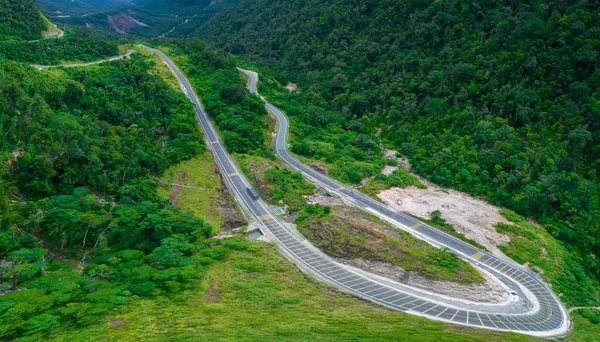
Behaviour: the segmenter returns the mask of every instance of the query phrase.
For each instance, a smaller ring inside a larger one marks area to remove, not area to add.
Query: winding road
[[[216,130],[212,124],[192,86],[183,74],[167,56],[158,50],[142,46],[158,55],[167,65],[177,78],[183,90],[194,106],[196,118],[202,129],[207,143],[223,176],[237,199],[250,215],[251,219],[259,223],[263,234],[275,241],[282,252],[304,271],[346,292],[389,308],[441,321],[473,327],[502,331],[512,331],[540,337],[552,337],[565,335],[569,331],[570,323],[567,313],[560,301],[549,288],[532,273],[521,268],[509,260],[502,260],[449,235],[392,209],[313,170],[293,157],[287,149],[287,142],[289,123],[287,117],[278,109],[262,98],[268,111],[275,116],[278,122],[278,132],[276,140],[276,154],[292,168],[299,171],[312,182],[372,213],[401,229],[406,230],[438,247],[445,247],[476,266],[492,274],[531,305],[528,310],[508,312],[506,306],[501,310],[496,306],[483,304],[472,310],[470,305],[463,305],[458,301],[445,301],[437,297],[424,295],[401,289],[377,278],[355,270],[337,262],[288,230],[285,226],[261,199],[254,199],[246,192],[250,184],[228,153]],[[248,90],[257,95],[258,75],[251,71],[239,69],[249,76]]]
[[[32,64],[31,66],[41,71],[41,70],[51,68],[63,67],[68,68],[89,66],[123,59],[124,58],[128,58],[131,54],[135,52],[132,48],[125,53],[126,54],[119,55],[96,61],[84,63],[74,63],[58,65],[38,65]]]
[[[375,291],[369,293],[401,310],[422,315],[431,318],[478,327],[515,331],[532,335],[549,337],[563,335],[569,330],[569,318],[561,302],[548,287],[533,274],[523,269],[510,260],[502,260],[431,226],[425,224],[405,214],[395,211],[391,208],[361,193],[357,192],[314,170],[292,156],[288,150],[287,145],[289,122],[285,114],[267,101],[261,96],[267,110],[278,120],[278,130],[275,143],[276,155],[294,169],[302,173],[307,179],[350,201],[360,208],[370,212],[399,228],[408,231],[418,237],[438,246],[447,248],[471,263],[491,273],[515,291],[519,288],[532,294],[538,303],[536,312],[525,314],[491,314],[483,312],[458,309],[410,296],[397,299],[387,292],[377,295]],[[252,71],[239,69],[249,77],[248,88],[250,92],[259,96],[257,90],[258,74]]]

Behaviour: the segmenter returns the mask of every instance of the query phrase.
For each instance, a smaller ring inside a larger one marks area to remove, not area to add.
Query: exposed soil
[[[289,82],[285,87],[290,93],[292,93],[296,91],[297,89],[297,85],[293,83]]]
[[[149,25],[136,20],[131,17],[132,12],[125,12],[112,16],[107,14],[107,19],[109,26],[113,28],[116,31],[123,34],[127,33],[127,31],[138,26],[149,27]]]
[[[224,219],[223,225],[223,229],[228,230],[234,230],[247,224],[245,217],[235,208],[234,201],[228,189],[225,184],[222,175],[219,173],[221,180],[221,186],[220,190],[221,196],[222,201],[215,201],[214,205],[218,205],[218,210],[220,214]]]
[[[427,189],[421,189],[413,187],[401,188],[393,188],[385,190],[378,194],[379,198],[396,210],[408,213],[417,217],[429,218],[433,211],[439,211],[444,219],[467,238],[475,240],[496,255],[502,254],[498,247],[511,241],[507,235],[498,233],[495,228],[498,222],[509,223],[499,212],[499,208],[481,199],[477,199],[470,195],[448,188],[441,187],[413,173],[423,184],[427,185]],[[410,163],[405,159],[396,157],[396,151],[386,149],[386,157],[397,160],[399,166],[411,171]]]
[[[110,328],[114,328],[125,325],[126,324],[130,322],[130,320],[112,320],[108,322],[110,323],[109,324]]]
[[[322,174],[327,175],[328,171],[327,168],[319,163],[312,163],[308,166],[310,167],[316,171]]]
[[[174,206],[178,206],[180,205],[177,199],[178,196],[181,191],[181,188],[177,186],[173,185],[173,186],[169,195],[169,200]],[[182,184],[187,176],[187,175],[188,174],[181,170],[179,170],[179,176],[176,181],[176,183],[181,184]]]
[[[203,297],[206,303],[219,303],[223,301],[219,290],[215,287],[211,286],[204,292]]]

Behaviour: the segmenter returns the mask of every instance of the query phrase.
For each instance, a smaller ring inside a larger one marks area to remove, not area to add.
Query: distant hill
[[[42,38],[42,32],[47,26],[33,0],[0,0],[0,40],[13,40],[17,39],[32,40]]]
[[[104,30],[147,37],[158,37],[166,35],[173,36],[185,36],[196,31],[200,25],[205,24],[212,16],[236,3],[240,0],[139,0],[135,1],[113,0],[106,1],[88,0],[38,0],[39,6],[46,10],[54,21],[74,25],[84,26]]]

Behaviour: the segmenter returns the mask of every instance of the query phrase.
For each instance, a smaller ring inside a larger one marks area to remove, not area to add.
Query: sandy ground
[[[483,245],[495,255],[503,255],[497,246],[510,242],[508,236],[498,233],[495,228],[497,222],[508,222],[499,212],[499,208],[485,201],[455,190],[441,187],[413,173],[421,182],[427,185],[428,189],[420,189],[412,187],[403,188],[393,188],[379,192],[378,197],[393,208],[420,217],[429,218],[432,211],[438,210],[443,218],[459,232]],[[386,157],[398,160],[399,166],[411,171],[410,165],[406,159],[395,157],[396,151],[386,150]]]
[[[285,87],[290,93],[292,93],[296,91],[297,89],[297,85],[293,83],[289,82]]]

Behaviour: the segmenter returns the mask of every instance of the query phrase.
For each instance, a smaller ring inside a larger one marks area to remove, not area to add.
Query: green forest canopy
[[[33,40],[42,38],[42,31],[46,29],[46,23],[42,18],[39,10],[36,6],[34,0],[0,0],[0,41],[5,40]]]
[[[190,213],[180,210],[158,196],[154,177],[181,160],[190,158],[205,150],[189,101],[160,78],[149,73],[153,63],[137,54],[130,59],[79,69],[52,69],[41,72],[29,66],[0,59],[0,130],[4,135],[0,145],[0,295],[0,340],[26,336],[31,340],[39,340],[58,327],[83,327],[137,297],[165,296],[178,293],[202,275],[204,267],[221,259],[234,249],[245,249],[248,243],[241,237],[224,240],[210,240],[212,227]]]
[[[198,35],[230,51],[257,60],[275,70],[280,80],[298,82],[303,98],[345,116],[346,120],[368,118],[377,124],[368,129],[383,128],[381,138],[410,157],[415,170],[440,184],[486,197],[492,202],[536,219],[575,253],[577,261],[596,277],[600,276],[600,174],[600,71],[597,67],[600,50],[600,11],[597,3],[583,0],[571,2],[551,1],[466,2],[457,0],[439,2],[421,1],[365,0],[246,1],[232,9],[223,11],[198,31]],[[323,111],[315,111],[311,125],[324,128],[329,122],[317,119]],[[311,156],[312,150],[298,148],[294,152]],[[299,131],[299,140],[311,138]]]

